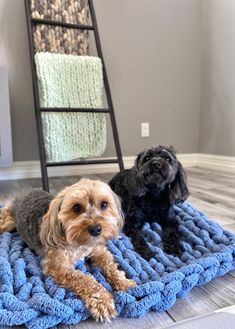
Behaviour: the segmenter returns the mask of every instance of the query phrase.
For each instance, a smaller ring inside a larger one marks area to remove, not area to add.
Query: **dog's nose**
[[[88,230],[91,236],[99,236],[101,234],[102,230],[102,228],[100,224],[96,224],[98,225],[90,225],[88,228]]]
[[[161,169],[162,167],[162,163],[159,161],[155,161],[153,164],[154,169]]]

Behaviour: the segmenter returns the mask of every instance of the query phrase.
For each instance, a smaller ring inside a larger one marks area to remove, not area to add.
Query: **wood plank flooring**
[[[156,328],[154,329],[162,328],[182,320],[211,312],[231,305],[235,305],[235,270],[225,276],[218,278],[203,286],[194,288],[186,299],[178,299],[175,305],[169,311],[161,313],[157,313],[151,312],[144,317],[139,319],[125,319],[121,318],[115,319],[110,323],[103,324],[96,323],[92,320],[85,321],[75,326],[70,326],[60,325],[52,329],[97,329],[101,328],[114,329],[130,329],[138,327],[139,329]],[[226,229],[235,233],[235,174],[210,170],[196,167],[187,170],[189,187],[191,195],[188,200],[196,207],[206,213],[208,217],[216,221]],[[0,204],[3,204],[18,194],[33,188],[41,188],[41,183],[39,179],[30,179],[26,180],[6,181],[0,181]],[[72,177],[54,178],[50,179],[51,192],[54,193],[62,189],[65,185],[69,185],[77,181],[80,177],[70,176]],[[114,174],[101,174],[99,175],[90,175],[89,177],[95,179],[100,179],[107,182]],[[0,327],[2,329],[8,327]]]

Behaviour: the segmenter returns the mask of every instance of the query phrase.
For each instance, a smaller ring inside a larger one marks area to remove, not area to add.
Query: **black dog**
[[[180,233],[178,229],[178,219],[173,210],[173,205],[181,203],[188,197],[189,193],[187,186],[186,174],[181,164],[176,157],[176,152],[173,147],[158,146],[158,147],[149,149],[142,152],[137,156],[134,167],[119,173],[110,180],[109,184],[115,193],[121,197],[122,201],[122,208],[125,215],[125,220],[124,231],[132,240],[135,250],[145,259],[150,260],[154,255],[149,249],[141,232],[144,222],[156,222],[160,224],[162,228],[162,239],[164,251],[170,254],[177,255],[181,254],[180,241]]]

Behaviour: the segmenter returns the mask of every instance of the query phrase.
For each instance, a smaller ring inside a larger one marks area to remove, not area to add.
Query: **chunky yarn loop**
[[[118,314],[123,317],[138,317],[143,316],[150,311],[165,311],[173,305],[178,297],[184,297],[196,286],[205,284],[214,278],[222,275],[235,268],[235,235],[225,230],[216,223],[207,219],[205,214],[197,210],[188,203],[175,207],[175,212],[180,220],[180,230],[183,236],[182,241],[184,251],[180,259],[162,252],[161,235],[161,228],[156,222],[150,227],[148,223],[142,228],[151,249],[157,253],[155,257],[148,262],[135,253],[129,239],[124,235],[118,240],[110,241],[108,246],[116,261],[126,273],[128,277],[132,278],[137,282],[137,286],[125,292],[115,292],[114,297]],[[22,241],[17,233],[2,233],[0,238],[0,324],[9,326],[25,324],[27,328],[36,329],[44,329],[60,324],[75,324],[86,319],[90,316],[82,301],[72,292],[59,287],[54,283],[53,279],[42,274],[42,258],[34,254]],[[112,291],[111,287],[98,268],[89,269],[83,261],[76,264],[76,268],[86,273],[92,273],[99,282],[104,285],[107,290]]]

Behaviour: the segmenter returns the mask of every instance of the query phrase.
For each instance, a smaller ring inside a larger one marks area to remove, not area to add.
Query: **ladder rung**
[[[109,109],[103,108],[40,108],[38,109],[42,112],[79,112],[96,113],[109,113],[110,111]]]
[[[49,20],[45,19],[31,18],[31,22],[34,24],[50,25],[57,26],[65,27],[70,28],[84,30],[94,30],[94,27],[90,25],[76,24],[63,22],[59,21]]]
[[[75,161],[57,162],[50,162],[46,163],[46,166],[49,167],[60,166],[75,165],[79,165],[96,164],[100,164],[119,163],[118,159],[103,159],[101,160],[87,160]]]

